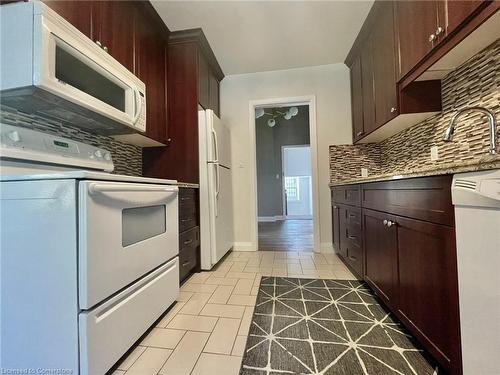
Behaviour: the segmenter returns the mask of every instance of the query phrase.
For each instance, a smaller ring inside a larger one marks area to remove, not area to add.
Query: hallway
[[[259,251],[284,251],[309,252],[314,250],[313,231],[313,220],[297,220],[283,220],[272,222],[258,222]]]

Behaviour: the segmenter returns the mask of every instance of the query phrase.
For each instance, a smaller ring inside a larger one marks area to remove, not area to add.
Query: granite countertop
[[[487,155],[478,163],[477,161],[471,162],[460,162],[437,166],[433,167],[423,168],[416,170],[407,170],[400,173],[395,172],[393,173],[374,175],[367,177],[359,177],[343,180],[334,181],[329,184],[330,187],[353,184],[372,182],[394,180],[439,175],[453,174],[493,169],[500,169],[500,158],[498,155],[492,156]]]
[[[177,186],[179,187],[186,188],[193,188],[197,189],[199,188],[199,184],[191,183],[181,182],[177,182]]]

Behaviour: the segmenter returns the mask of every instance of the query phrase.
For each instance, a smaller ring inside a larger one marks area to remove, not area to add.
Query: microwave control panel
[[[49,163],[57,165],[63,165],[109,171],[113,170],[114,167],[111,154],[109,151],[80,142],[42,132],[36,131],[23,127],[1,124],[0,127],[0,157],[21,160],[32,162]]]

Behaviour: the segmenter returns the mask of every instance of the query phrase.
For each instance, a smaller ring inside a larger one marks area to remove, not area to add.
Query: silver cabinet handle
[[[393,106],[390,110],[391,114],[392,113],[396,112],[396,108],[394,107]]]
[[[387,222],[387,227],[391,227],[397,224],[393,221],[389,220]]]
[[[436,38],[436,35],[435,34],[431,34],[429,37],[429,42],[433,42]]]
[[[388,220],[384,219],[383,221],[383,225],[386,226],[388,225]]]
[[[102,45],[100,41],[98,40],[97,39],[95,43],[100,47],[102,47]]]
[[[437,36],[444,32],[444,29],[440,26],[438,26],[438,27],[435,34]]]
[[[188,245],[192,243],[193,243],[193,239],[190,239],[185,241],[184,240],[183,245]]]
[[[103,48],[105,52],[108,52],[108,48],[109,47],[105,46]]]
[[[358,137],[364,134],[364,132],[362,131],[359,132],[355,135],[358,136]]]

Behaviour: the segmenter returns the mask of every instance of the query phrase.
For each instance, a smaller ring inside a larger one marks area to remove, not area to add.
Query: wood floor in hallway
[[[259,251],[300,251],[309,252],[314,250],[313,233],[313,220],[284,220],[273,222],[258,222]]]

